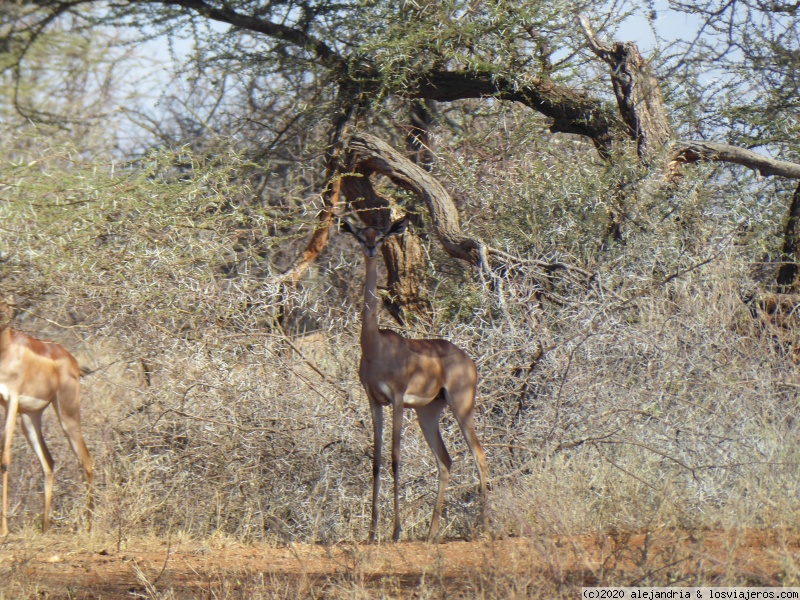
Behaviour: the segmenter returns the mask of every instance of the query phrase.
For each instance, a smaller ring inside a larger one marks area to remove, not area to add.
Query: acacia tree
[[[722,131],[670,122],[662,97],[662,84],[634,43],[603,43],[634,5],[612,4],[599,13],[594,4],[539,0],[522,4],[503,0],[490,3],[455,0],[439,3],[393,5],[377,1],[253,1],[220,2],[201,0],[132,1],[125,4],[108,4],[83,0],[43,0],[16,10],[8,35],[16,65],[24,64],[26,54],[42,31],[66,14],[82,27],[134,27],[145,36],[191,37],[194,44],[193,60],[198,78],[222,65],[226,72],[245,73],[239,85],[252,104],[275,106],[274,98],[283,95],[278,108],[295,113],[283,119],[266,145],[273,150],[292,132],[324,119],[329,123],[325,146],[325,176],[320,188],[324,208],[304,252],[289,266],[284,277],[296,280],[327,244],[331,219],[340,209],[342,154],[350,124],[388,115],[402,101],[411,107],[411,126],[405,132],[419,131],[434,102],[489,98],[523,105],[546,117],[550,131],[588,138],[605,162],[617,162],[631,143],[642,166],[675,177],[681,164],[709,160],[748,166],[763,174],[800,179],[800,164],[772,157],[785,155],[780,144],[769,144],[767,155],[754,152],[748,137],[730,132],[768,128],[782,108],[792,104],[780,86],[790,73],[795,47],[787,37],[798,10],[793,5],[728,9],[711,1],[703,10],[705,25],[674,66],[666,59],[661,68],[684,73],[681,82],[697,81],[697,74],[717,57],[731,57],[727,78],[730,95],[748,67],[783,65],[770,81],[771,108],[754,120],[730,97],[722,109],[711,101],[704,117],[717,124],[729,113]],[[393,295],[408,305],[418,285],[402,283],[416,279],[414,262],[421,252],[396,242],[385,247]],[[625,215],[624,192],[632,182],[623,180],[608,229],[612,238],[622,242]],[[446,252],[464,260],[469,254],[459,253],[461,230],[441,228],[435,218],[432,224]],[[787,224],[784,254],[794,263],[797,207]],[[721,36],[726,23],[733,24],[725,47],[714,55],[721,41],[705,34],[708,29]],[[744,27],[754,12],[762,16],[758,35]],[[379,208],[386,200],[369,192],[366,196],[367,208]],[[779,277],[783,285],[793,278],[797,268],[790,266]],[[766,39],[778,21],[785,33],[777,39]],[[754,87],[746,96],[751,105],[764,100]],[[420,137],[410,137],[410,151],[417,157]],[[710,90],[691,89],[700,101]],[[675,2],[675,9],[693,11],[695,7]],[[709,140],[719,132],[728,134],[723,142]],[[680,140],[677,135],[689,134],[692,139]]]
[[[756,2],[749,0],[732,3],[710,0],[689,3],[673,0],[669,8],[692,16],[696,24],[696,35],[673,44],[674,56],[665,77],[675,77],[684,83],[687,94],[697,99],[695,105],[699,111],[692,126],[696,138],[722,138],[729,144],[750,150],[763,149],[763,153],[792,163],[779,168],[773,163],[752,161],[752,154],[725,149],[731,158],[740,157],[740,163],[755,168],[763,175],[777,175],[790,180],[797,180],[800,173],[796,163],[800,154],[797,142],[800,126],[798,111],[800,104],[798,70],[800,66],[800,5],[790,2]],[[772,193],[791,197],[783,229],[777,284],[783,291],[794,291],[797,287],[800,204],[800,187],[784,180],[777,181]]]

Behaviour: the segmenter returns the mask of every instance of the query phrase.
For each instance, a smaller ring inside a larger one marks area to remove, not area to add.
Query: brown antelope
[[[439,427],[440,416],[447,405],[452,409],[477,466],[479,474],[484,528],[489,531],[487,508],[487,471],[485,455],[477,436],[474,424],[474,404],[477,382],[476,363],[462,350],[444,339],[408,339],[395,332],[378,328],[379,299],[376,292],[377,280],[377,251],[388,237],[403,234],[408,220],[404,218],[383,229],[369,226],[360,228],[344,219],[340,221],[342,229],[355,237],[363,248],[366,268],[362,317],[360,379],[369,399],[374,432],[373,469],[373,496],[369,540],[374,542],[379,520],[379,498],[384,405],[392,409],[392,446],[391,461],[394,480],[394,523],[393,540],[397,542],[401,534],[399,487],[403,409],[410,408],[416,411],[421,430],[437,461],[438,471],[438,489],[428,536],[429,543],[437,539],[440,517],[452,462],[442,439]]]
[[[91,524],[92,503],[91,486],[93,475],[91,458],[81,433],[79,388],[81,371],[76,359],[57,343],[39,340],[11,328],[10,323],[13,318],[13,298],[0,300],[0,402],[6,410],[2,456],[0,467],[3,483],[1,536],[8,535],[8,473],[11,460],[11,445],[17,414],[19,414],[24,435],[41,463],[45,478],[44,493],[43,532],[48,531],[54,479],[53,459],[45,443],[42,432],[42,414],[49,404],[53,405],[61,426],[81,463],[86,477],[88,494],[89,528]]]

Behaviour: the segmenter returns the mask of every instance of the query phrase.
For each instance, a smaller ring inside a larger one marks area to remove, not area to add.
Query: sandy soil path
[[[797,585],[800,580],[800,533],[783,531],[695,532],[664,531],[598,536],[550,536],[473,542],[453,541],[432,545],[416,542],[375,545],[344,543],[331,546],[296,544],[279,547],[248,545],[222,540],[204,542],[170,539],[130,540],[119,553],[115,544],[95,536],[83,541],[67,533],[10,537],[0,546],[0,598],[187,598],[402,597],[447,598],[578,597],[580,585]]]

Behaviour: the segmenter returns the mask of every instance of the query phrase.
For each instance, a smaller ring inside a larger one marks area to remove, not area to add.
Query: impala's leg
[[[0,527],[0,535],[4,536],[8,535],[8,475],[11,458],[11,447],[13,435],[19,403],[19,396],[9,394],[4,431],[4,437],[2,455],[0,462],[0,471],[2,471],[3,486],[2,509],[2,523]]]
[[[67,437],[73,450],[77,456],[83,468],[87,484],[87,529],[91,530],[93,511],[92,483],[93,479],[93,462],[81,432],[79,383],[77,379],[69,379],[63,383],[54,404],[61,426]]]
[[[399,398],[395,398],[392,405],[392,426],[393,430],[392,441],[392,452],[391,457],[394,485],[394,529],[392,538],[394,542],[398,541],[402,532],[400,504],[399,496],[400,488],[401,445],[402,441],[403,413],[403,400],[401,395]]]
[[[373,489],[372,510],[369,534],[369,541],[374,543],[379,523],[379,506],[380,484],[380,477],[382,453],[383,427],[383,406],[370,398],[370,406],[373,424],[374,441],[373,448]]]
[[[447,403],[451,406],[466,442],[476,463],[479,472],[482,506],[482,514],[485,531],[490,534],[490,528],[487,505],[488,501],[487,483],[488,479],[487,473],[486,458],[475,429],[474,420],[474,401],[476,390],[474,386],[471,386],[445,392]]]
[[[54,477],[53,471],[54,461],[45,443],[42,433],[42,412],[34,413],[21,413],[21,420],[23,428],[23,432],[29,444],[39,459],[41,464],[44,476],[44,508],[42,526],[43,533],[49,529]]]
[[[439,425],[441,414],[446,404],[442,397],[438,397],[429,404],[416,410],[420,427],[427,442],[436,457],[439,477],[437,496],[432,517],[428,538],[428,542],[435,542],[438,535],[440,515],[443,505],[446,486],[450,479],[450,471],[452,460],[448,453],[441,436]]]

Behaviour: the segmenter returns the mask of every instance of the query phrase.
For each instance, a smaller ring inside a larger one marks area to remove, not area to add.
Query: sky
[[[669,10],[666,2],[654,2],[657,13],[656,21],[652,23],[640,13],[630,17],[623,23],[618,32],[618,41],[626,42],[631,41],[636,42],[641,52],[645,53],[656,49],[656,39],[653,31],[653,27],[662,39],[670,40],[687,39],[689,35],[696,31],[698,25],[697,20],[687,14]]]
[[[170,46],[165,38],[155,38],[139,46],[136,53],[138,64],[132,69],[126,83],[136,93],[138,109],[157,120],[162,117],[168,109],[167,96],[179,96],[187,92],[184,82],[173,79],[176,63],[173,59],[173,55],[180,61],[191,53],[193,46],[191,39],[179,40]],[[658,17],[652,22],[641,13],[630,16],[620,27],[614,40],[601,41],[634,41],[645,57],[659,49],[655,33],[663,40],[675,40],[687,37],[697,29],[697,22],[688,15],[669,10],[667,0],[659,0],[652,3]],[[120,145],[131,147],[141,136],[141,129],[131,122],[125,123],[120,120]],[[227,25],[212,22],[211,29],[227,30]]]

